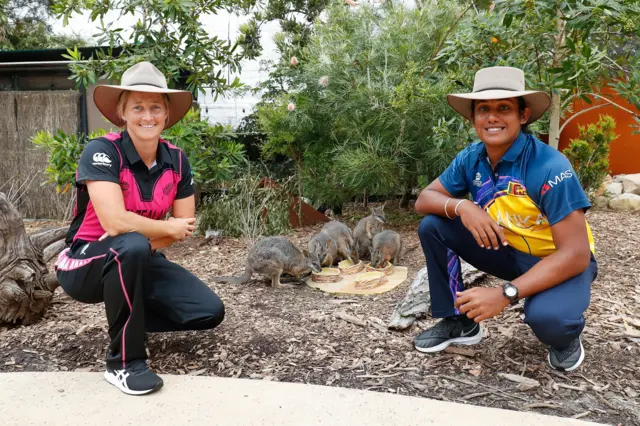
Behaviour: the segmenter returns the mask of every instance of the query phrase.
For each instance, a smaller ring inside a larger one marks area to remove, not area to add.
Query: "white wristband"
[[[448,198],[446,202],[445,201],[444,210],[445,214],[447,218],[452,219],[455,217],[450,217],[448,214],[447,210],[447,206],[448,202],[452,199],[450,198],[452,197]]]
[[[458,208],[460,204],[461,204],[465,201],[469,201],[465,199],[460,200],[458,203],[457,203],[455,207],[454,212],[456,216],[460,216],[459,215],[457,211]]]

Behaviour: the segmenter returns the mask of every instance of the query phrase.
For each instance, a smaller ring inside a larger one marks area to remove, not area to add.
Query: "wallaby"
[[[278,236],[264,238],[257,242],[249,251],[244,274],[239,277],[214,277],[213,280],[219,282],[227,282],[237,284],[241,284],[249,281],[254,273],[258,273],[271,278],[271,287],[281,287],[280,276],[284,273],[293,276],[296,280],[300,281],[301,277],[312,271],[317,272],[321,272],[321,265],[309,259],[285,237]]]
[[[385,266],[387,262],[391,262],[395,266],[402,257],[415,249],[420,245],[418,244],[403,251],[403,246],[401,237],[397,232],[390,230],[385,230],[375,235],[373,239],[372,246],[371,265],[375,268],[380,268]]]
[[[308,251],[303,252],[313,263],[318,263],[323,267],[331,267],[337,258],[338,247],[336,242],[326,233],[321,231],[310,239],[308,243]]]
[[[379,232],[383,230],[383,226],[386,222],[386,217],[384,213],[384,204],[380,207],[371,209],[371,214],[361,219],[356,226],[354,230],[354,249],[360,259],[370,255],[371,251],[371,243],[374,236]]]
[[[354,239],[351,230],[342,222],[333,220],[325,224],[320,232],[326,234],[337,244],[337,253],[339,260],[343,260],[347,259],[355,263],[359,260],[353,248],[354,246]]]

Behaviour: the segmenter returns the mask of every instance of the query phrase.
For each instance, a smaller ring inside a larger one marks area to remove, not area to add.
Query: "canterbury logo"
[[[94,165],[109,165],[111,164],[111,160],[107,154],[103,153],[95,153],[93,156]]]

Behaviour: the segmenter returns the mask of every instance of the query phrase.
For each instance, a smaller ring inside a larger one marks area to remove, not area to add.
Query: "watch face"
[[[512,297],[516,295],[516,289],[513,287],[507,287],[505,290],[505,294],[506,292],[507,296]]]

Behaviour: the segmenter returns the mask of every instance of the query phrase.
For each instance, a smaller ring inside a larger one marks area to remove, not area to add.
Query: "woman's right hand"
[[[192,234],[195,229],[195,218],[178,218],[170,217],[167,223],[169,227],[169,236],[177,241],[181,241]]]
[[[459,215],[463,224],[471,233],[477,242],[479,246],[484,248],[498,250],[501,244],[505,246],[509,244],[504,234],[503,230],[486,211],[482,209],[474,203],[467,200],[459,205]]]

